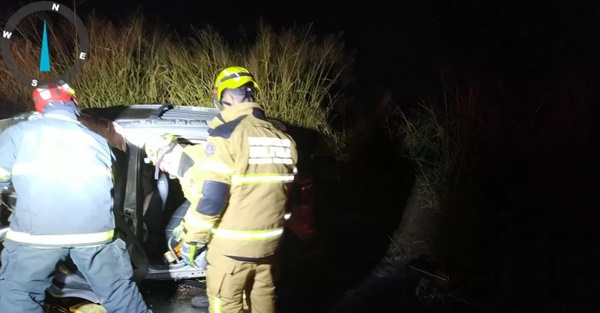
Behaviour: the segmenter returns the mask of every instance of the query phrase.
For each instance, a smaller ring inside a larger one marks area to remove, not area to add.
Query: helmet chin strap
[[[224,106],[232,106],[232,103],[222,100],[223,101],[218,101],[215,95],[213,98],[213,105],[220,111],[224,111],[222,110],[226,107]]]
[[[223,106],[221,102],[218,101],[216,96],[214,96],[213,99],[213,104],[215,107],[216,108],[220,111],[224,110],[223,109]]]

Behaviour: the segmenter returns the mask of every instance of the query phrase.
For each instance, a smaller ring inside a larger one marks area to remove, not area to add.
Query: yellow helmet
[[[214,103],[218,109],[222,110],[221,100],[222,98],[222,92],[226,89],[234,89],[239,88],[247,84],[251,84],[253,88],[258,90],[259,86],[252,75],[249,70],[243,67],[237,66],[232,66],[224,69],[218,74],[215,80],[213,87]]]

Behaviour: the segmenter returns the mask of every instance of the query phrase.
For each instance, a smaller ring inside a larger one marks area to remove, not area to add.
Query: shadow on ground
[[[396,157],[393,145],[375,134],[354,158],[342,166],[339,183],[320,185],[317,191],[316,218],[316,226],[319,234],[320,252],[317,257],[310,259],[299,259],[300,252],[304,247],[296,245],[287,236],[283,243],[281,280],[277,286],[279,312],[329,312],[334,308],[341,297],[364,281],[377,265],[381,263],[391,242],[391,238],[399,224],[415,178],[409,164]],[[379,296],[397,300],[396,290],[392,288],[385,288],[387,293]],[[373,312],[375,308],[371,305],[361,312]],[[299,141],[299,150],[303,148]]]

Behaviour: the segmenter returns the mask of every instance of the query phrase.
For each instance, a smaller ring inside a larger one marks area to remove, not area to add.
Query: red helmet
[[[60,80],[59,84],[51,83],[41,85],[34,89],[32,95],[34,103],[35,109],[38,112],[42,112],[46,105],[50,102],[64,102],[73,100],[77,104],[75,100],[75,91],[66,83]]]

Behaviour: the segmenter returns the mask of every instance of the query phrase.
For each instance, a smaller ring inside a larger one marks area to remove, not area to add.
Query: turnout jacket
[[[106,139],[83,126],[77,119],[77,111],[74,105],[58,106],[44,112],[42,118],[21,122],[4,130],[0,135],[0,189],[12,183],[19,198],[15,209],[10,218],[10,228],[5,239],[21,243],[39,246],[69,246],[101,244],[112,240],[115,224],[112,210],[113,206],[112,190],[113,186],[112,169],[112,153]]]
[[[183,222],[185,232],[181,239],[186,241],[199,242],[210,240],[209,248],[228,256],[253,259],[265,257],[275,253],[283,233],[284,217],[289,187],[296,173],[297,154],[296,143],[291,137],[267,120],[260,105],[256,103],[242,103],[226,109],[212,121],[207,142],[201,145],[179,147],[181,154],[178,176],[183,180],[182,187],[191,204]]]

